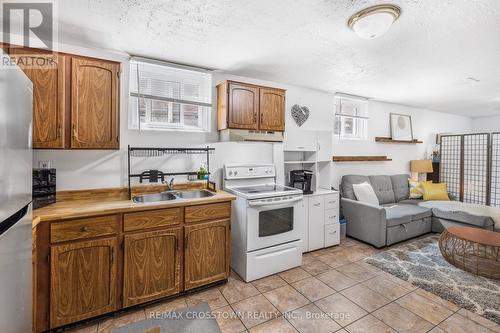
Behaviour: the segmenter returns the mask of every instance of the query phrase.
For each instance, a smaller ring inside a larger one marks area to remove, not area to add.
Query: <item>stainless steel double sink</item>
[[[141,195],[133,197],[133,203],[153,203],[158,202],[175,200],[190,199],[205,198],[214,196],[215,194],[207,190],[187,190],[185,191],[171,191],[163,192],[155,194],[151,194]]]

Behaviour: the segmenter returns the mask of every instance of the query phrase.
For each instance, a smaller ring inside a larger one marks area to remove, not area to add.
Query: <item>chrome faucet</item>
[[[168,181],[162,181],[163,184],[167,185],[167,189],[168,191],[172,191],[174,188],[174,179],[173,177]]]

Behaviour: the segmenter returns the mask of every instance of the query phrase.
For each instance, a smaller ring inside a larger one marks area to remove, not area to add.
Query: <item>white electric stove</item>
[[[298,220],[296,212],[303,195],[300,189],[275,184],[276,176],[275,166],[271,164],[233,164],[224,166],[224,189],[237,197],[233,205],[231,226],[232,242],[232,254],[231,267],[247,282],[299,266],[302,264],[301,237],[300,230],[303,230],[299,224],[306,222]]]

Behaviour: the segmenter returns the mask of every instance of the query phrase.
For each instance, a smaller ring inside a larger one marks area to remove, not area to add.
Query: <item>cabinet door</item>
[[[20,66],[24,72],[33,83],[33,148],[40,148],[61,149],[65,148],[65,129],[66,119],[64,103],[65,103],[65,56],[55,53],[39,50],[24,48],[10,48],[9,53],[12,58],[19,58],[19,63],[31,64],[34,60],[40,66]]]
[[[332,136],[332,132],[330,131],[319,131],[317,134],[317,150],[318,148],[317,160],[320,162],[331,162],[333,157],[332,144],[333,137]]]
[[[324,247],[324,239],[325,241],[324,232],[324,201],[323,196],[313,196],[309,198],[309,226],[308,230],[309,246],[309,251],[319,249]]]
[[[186,290],[228,278],[229,274],[230,252],[230,220],[219,220],[221,221],[207,222],[194,225],[185,226],[185,281],[184,285]]]
[[[94,149],[119,149],[119,144],[118,130],[119,126],[119,80],[118,78],[120,66],[119,64],[109,62],[76,57],[72,57],[71,94],[72,92],[71,109],[72,137],[71,142],[71,148]]]
[[[258,129],[258,120],[257,122],[259,103],[259,88],[253,86],[233,83],[229,83],[229,87],[228,91],[229,97],[229,107],[228,111],[229,115],[229,128],[236,129]]]
[[[276,89],[268,88],[260,88],[260,97],[259,120],[259,129],[269,131],[285,131],[285,91]]]
[[[51,246],[50,313],[50,324],[51,328],[92,317],[116,310],[117,263],[116,259],[117,249],[117,238],[112,238],[74,242],[62,245]]]
[[[144,233],[131,234],[124,236],[124,276],[123,297],[124,307],[126,307],[164,297],[180,292],[180,246],[181,228],[171,228],[173,229]]]

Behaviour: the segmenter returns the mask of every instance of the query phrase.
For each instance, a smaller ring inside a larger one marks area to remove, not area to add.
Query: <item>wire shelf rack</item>
[[[166,176],[177,176],[181,175],[190,176],[198,176],[198,171],[172,172],[167,172],[159,170],[147,170],[140,173],[131,173],[131,158],[136,157],[146,158],[153,157],[162,157],[172,155],[206,155],[206,166],[207,184],[210,184],[209,176],[210,178],[210,155],[214,153],[215,149],[208,146],[203,148],[185,148],[163,147],[131,147],[129,144],[128,149],[128,187],[129,197],[131,200],[131,178],[138,178],[140,183],[146,180],[151,183],[155,183],[159,181],[164,181]]]

